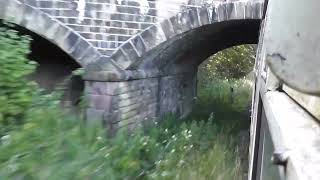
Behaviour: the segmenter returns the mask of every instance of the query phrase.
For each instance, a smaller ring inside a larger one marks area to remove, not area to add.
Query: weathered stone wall
[[[112,131],[122,127],[133,127],[145,121],[154,121],[167,113],[175,113],[180,117],[186,116],[191,110],[193,100],[196,94],[196,80],[195,73],[188,74],[182,74],[169,76],[118,82],[100,82],[86,81],[86,90],[89,106],[86,114],[90,117],[90,121],[96,120],[100,121],[102,119],[107,126]]]
[[[175,113],[179,117],[184,117],[191,112],[192,107],[194,99],[196,96],[196,73],[186,73],[170,76],[160,78],[160,84],[159,91],[160,89],[159,98],[162,101],[159,101],[159,116],[164,115],[168,113]]]

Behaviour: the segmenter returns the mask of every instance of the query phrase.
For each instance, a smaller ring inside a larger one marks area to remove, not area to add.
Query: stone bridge
[[[69,55],[77,64],[85,69],[85,91],[88,96],[89,106],[87,110],[87,116],[89,120],[101,120],[113,130],[124,126],[134,127],[138,123],[147,122],[170,112],[176,113],[181,118],[189,113],[196,94],[197,66],[208,57],[223,49],[236,45],[257,43],[260,24],[264,9],[262,0],[138,0],[0,0],[0,18],[14,23],[40,36],[54,44]]]

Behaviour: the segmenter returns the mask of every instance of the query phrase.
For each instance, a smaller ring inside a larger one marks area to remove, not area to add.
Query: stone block
[[[231,19],[245,19],[245,3],[241,2],[234,2],[235,8],[234,14],[231,14],[230,20]]]
[[[30,7],[17,2],[18,1],[9,1],[6,5],[3,18],[8,21],[11,22],[18,24],[22,24],[24,19],[32,20],[30,19],[34,16],[32,16],[32,13],[34,13],[34,10]],[[20,13],[17,13],[18,12]],[[28,17],[25,17],[26,16]]]
[[[134,15],[126,14],[120,14],[114,13],[116,14],[111,14],[110,19],[112,20],[127,21],[135,21],[135,17]]]
[[[7,10],[8,4],[10,1],[0,1],[0,15],[1,19],[4,19],[5,15]]]
[[[131,131],[137,126],[135,125],[139,122],[138,121],[137,117],[133,117],[125,120],[122,120],[118,122],[115,123],[119,129],[125,128],[129,130],[129,132],[133,132]]]
[[[82,57],[79,57],[78,61],[81,62],[82,65],[85,66],[91,63],[95,62],[99,59],[100,59],[101,56],[99,54],[96,49],[90,46],[89,49],[88,48]]]
[[[127,67],[121,66],[125,69],[129,68],[130,65],[134,64],[137,59],[138,59],[139,55],[134,46],[129,42],[130,43],[126,43],[121,47],[124,52],[127,55],[128,59],[129,57],[131,62],[129,65],[129,62],[127,66],[125,66]]]
[[[117,12],[123,13],[134,14],[140,14],[140,8],[138,7],[124,6],[117,6]]]
[[[95,39],[99,40],[98,37],[97,39],[94,33],[79,33],[80,35],[86,39]]]
[[[140,109],[135,109],[128,112],[125,112],[121,111],[121,108],[119,111],[120,120],[119,118],[118,121],[112,121],[115,122],[119,122],[124,120],[129,119],[135,116],[136,116],[141,112],[143,111]]]
[[[155,23],[140,23],[140,25],[139,29],[142,29],[143,30],[148,28],[153,25],[155,25]]]
[[[112,95],[118,95],[130,92],[135,92],[139,90],[141,90],[141,84],[143,84],[143,80],[135,80],[133,81],[112,82],[99,82],[87,81],[86,84],[86,91],[90,94],[98,94],[103,95],[101,94]],[[152,85],[151,83],[150,87]],[[154,84],[153,84],[154,86],[156,85]]]
[[[105,28],[104,27],[103,32],[113,34],[118,34],[122,35],[120,34],[126,35],[130,34],[128,29],[118,28]],[[101,32],[103,31],[99,31],[97,32]]]
[[[68,8],[74,10],[76,10],[78,5],[77,4],[76,2],[72,2],[60,1],[54,1],[53,4],[53,8],[58,9],[64,8]]]
[[[112,56],[112,55],[116,49],[111,49],[113,50],[107,49],[108,50],[102,49],[98,49],[99,52],[104,56],[108,57]]]
[[[107,21],[106,24],[106,26],[115,27],[123,27],[124,26],[124,22],[118,21]]]
[[[134,21],[139,22],[140,22],[155,23],[157,18],[157,17],[146,15],[134,15]]]
[[[86,3],[85,10],[90,12],[91,11],[102,11],[106,9],[106,5],[105,4],[95,3]],[[109,6],[110,8],[110,5]]]
[[[122,99],[123,100],[130,99],[134,97],[136,97],[140,95],[142,95],[142,90],[138,90],[134,91],[130,91],[122,94],[117,95],[117,96],[121,102]]]
[[[219,4],[217,9],[218,13],[218,21],[220,22],[228,20],[227,11],[226,4]]]
[[[199,16],[201,23],[201,25],[205,25],[210,24],[210,21],[208,9],[207,7],[203,7],[205,8],[201,8],[197,11],[199,12]]]
[[[92,95],[88,95],[88,106],[97,110],[103,110],[107,112],[110,112],[112,104],[113,96],[105,95],[98,95],[90,94]]]
[[[111,19],[113,18],[117,18],[119,16],[120,18],[120,15],[118,14],[113,14],[116,12],[112,12],[112,8],[111,10],[103,11],[85,11],[85,17],[93,18],[94,19],[101,20],[103,21],[101,25],[103,25],[104,22],[108,20],[113,20]],[[99,22],[98,20],[97,22]],[[113,19],[114,20],[116,19]]]
[[[46,38],[50,41],[52,42],[55,39],[58,32],[59,27],[61,26],[58,21],[54,20],[50,21],[52,22],[48,21],[47,24],[48,22],[48,26],[46,30]]]
[[[90,46],[88,42],[82,39],[75,45],[73,52],[72,50],[71,55],[71,56],[78,60],[78,59],[82,58],[85,54],[86,52],[87,54],[87,49],[89,52],[89,48]]]
[[[117,109],[128,106],[139,103],[139,102],[138,98],[132,98],[130,99],[120,100],[114,107],[114,109]]]
[[[170,19],[172,25],[174,30],[175,34],[180,34],[189,30],[193,27],[193,24],[191,23],[193,19],[191,19],[188,12],[184,12],[182,13],[178,13],[178,15],[171,18]]]
[[[254,8],[252,16],[253,19],[260,19],[262,18],[263,10],[264,6],[263,8],[263,3],[257,2],[256,1],[253,5],[253,10]]]
[[[103,116],[103,121],[109,126],[113,124],[115,124],[115,122],[119,122],[121,119],[120,115],[122,114],[118,112],[120,111],[115,111],[108,113],[104,113]]]
[[[77,34],[71,31],[70,32],[66,37],[65,37],[63,41],[60,41],[60,44],[59,44],[62,49],[68,53],[72,53],[74,49],[76,44],[79,40],[80,38]]]
[[[44,36],[47,38],[48,31],[53,25],[53,23],[57,23],[56,21],[52,21],[52,19],[48,16],[45,14],[41,12],[37,12],[39,13],[31,13],[33,14],[31,17],[32,21],[26,21],[25,27],[34,32],[39,34],[40,35]],[[38,23],[33,23],[36,22]]]
[[[141,36],[145,43],[147,50],[147,51],[153,48],[163,42],[167,40],[167,39],[163,31],[162,27],[158,26],[151,26],[151,27],[147,29],[141,33]]]
[[[76,17],[80,14],[79,13],[78,11],[70,10],[63,10],[65,9],[61,10],[63,9],[59,10],[60,12],[60,16],[69,17]]]
[[[130,40],[132,44],[138,52],[139,56],[141,57],[146,51],[146,47],[141,36],[139,35],[134,38]]]
[[[196,28],[200,26],[199,17],[198,13],[197,8],[190,8],[189,13],[189,17],[192,28]]]
[[[153,16],[157,16],[158,14],[157,10],[155,9],[149,9],[147,15]]]
[[[165,20],[162,22],[161,21],[161,26],[166,37],[168,39],[174,36],[175,34],[175,30],[174,32],[173,26],[170,20],[167,19]]]
[[[236,9],[234,3],[230,3],[232,2],[229,3],[225,5],[226,10],[226,14],[227,18],[225,18],[229,20],[230,19],[234,19],[235,16],[236,18]]]
[[[131,6],[135,6],[139,7],[140,5],[139,1],[137,1],[129,0],[125,2],[125,5]]]
[[[87,120],[89,123],[92,122],[102,122],[103,120],[104,111],[103,110],[99,110],[92,108],[88,108],[86,112]]]
[[[219,22],[219,16],[218,5],[214,6],[212,10],[212,14],[211,23]]]
[[[25,0],[24,3],[31,6],[36,7],[37,7],[37,0]]]
[[[53,3],[55,2],[51,1],[39,1],[38,4],[39,2],[39,7],[44,8],[53,8]]]
[[[120,27],[135,29],[139,29],[139,23],[133,22],[123,22],[122,26]]]
[[[68,24],[77,24],[78,23],[76,19],[74,18],[68,18],[64,19],[64,22]]]
[[[86,81],[85,84],[85,92],[89,94],[98,95],[113,95],[111,94],[112,92],[117,87],[112,84],[108,85],[108,83],[106,82],[98,82],[90,81]]]
[[[125,69],[131,65],[131,63],[132,63],[130,58],[126,55],[122,49],[121,47],[119,50],[115,52],[112,56],[113,61],[114,61],[123,69]]]
[[[253,8],[253,3],[251,1],[247,1],[245,7],[245,18],[248,19],[252,19],[253,17],[253,13],[254,9]]]
[[[104,31],[104,29],[98,26],[92,26],[90,27],[89,25],[90,31],[91,32],[102,32],[103,29]]]
[[[133,104],[129,106],[122,107],[119,109],[122,113],[126,113],[134,110],[139,110],[137,111],[141,110],[144,111],[144,109],[145,107],[141,105],[143,104],[138,103],[134,104]]]
[[[154,1],[148,1],[148,3],[149,7],[153,9],[156,8],[156,2]]]

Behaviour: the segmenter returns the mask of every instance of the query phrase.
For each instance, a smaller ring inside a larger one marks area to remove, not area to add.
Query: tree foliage
[[[206,60],[199,68],[199,76],[200,80],[206,82],[211,81],[215,79],[234,79],[243,77],[249,73],[253,68],[255,57],[255,50],[253,45],[243,45],[239,46],[235,46],[224,50],[217,53]]]

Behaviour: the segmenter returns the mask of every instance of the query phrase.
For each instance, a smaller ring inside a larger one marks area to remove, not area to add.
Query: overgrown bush
[[[7,27],[11,25],[8,25],[0,27],[0,136],[6,131],[13,125],[20,123],[24,117],[24,115],[31,103],[34,91],[35,84],[27,79],[27,75],[33,72],[36,66],[35,64],[27,59],[25,55],[29,53],[30,38],[26,36],[19,36],[15,30],[9,28]]]

